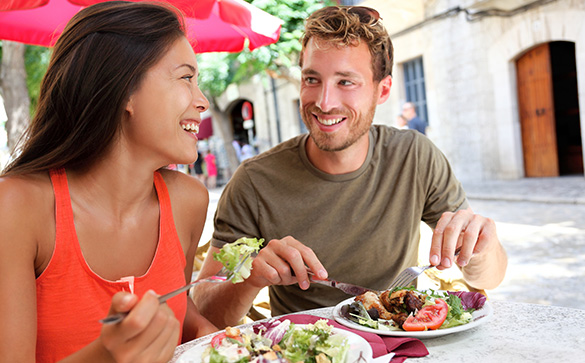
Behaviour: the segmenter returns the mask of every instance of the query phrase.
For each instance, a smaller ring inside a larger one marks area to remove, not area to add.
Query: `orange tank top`
[[[102,325],[97,321],[106,316],[109,310],[112,296],[119,291],[130,291],[141,297],[150,288],[161,295],[185,284],[184,269],[186,265],[186,260],[175,228],[168,191],[160,172],[154,172],[154,184],[158,196],[160,213],[159,240],[155,255],[147,272],[141,276],[129,276],[116,281],[105,280],[92,271],[83,256],[76,234],[66,173],[64,169],[50,171],[55,198],[56,234],[54,251],[50,261],[43,273],[36,280],[37,306],[37,335],[36,354],[37,362],[54,362],[67,356],[89,344],[99,336]],[[182,294],[167,301],[182,326],[187,307],[186,294]]]

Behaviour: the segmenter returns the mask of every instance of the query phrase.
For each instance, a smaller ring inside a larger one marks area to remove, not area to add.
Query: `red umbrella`
[[[188,36],[197,53],[210,52],[238,52],[244,50],[247,45],[250,50],[276,42],[280,36],[281,20],[241,0],[165,0],[165,2],[173,4],[184,13]],[[4,0],[0,5],[0,39],[10,40],[35,45],[52,46],[64,28],[68,20],[84,6],[109,0]]]

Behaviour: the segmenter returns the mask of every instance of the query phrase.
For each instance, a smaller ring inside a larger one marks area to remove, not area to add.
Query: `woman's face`
[[[201,120],[201,113],[209,108],[209,102],[200,90],[197,84],[198,71],[196,57],[194,51],[186,38],[182,37],[174,43],[164,57],[147,72],[138,90],[131,95],[126,108],[129,118],[125,123],[122,137],[127,143],[127,148],[133,155],[132,157],[145,161],[154,160],[159,167],[172,163],[179,164],[191,164],[197,157],[197,134]]]

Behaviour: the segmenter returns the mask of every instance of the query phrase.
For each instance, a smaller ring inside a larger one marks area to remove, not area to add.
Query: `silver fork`
[[[405,287],[424,272],[426,270],[435,267],[435,265],[428,265],[424,266],[416,266],[407,268],[400,273],[394,280],[390,285],[387,290],[391,290],[397,287]],[[459,254],[461,247],[458,247],[455,251],[454,255],[455,257]]]
[[[184,286],[159,297],[159,304],[163,304],[169,299],[182,293],[183,292],[200,283],[208,282],[213,283],[219,283],[231,280],[242,267],[248,258],[250,258],[250,252],[249,254],[244,255],[240,261],[232,271],[229,271],[228,268],[224,267],[215,275],[204,279],[193,281]],[[128,311],[123,313],[118,313],[99,320],[100,323],[105,324],[114,324],[123,320],[128,315]]]

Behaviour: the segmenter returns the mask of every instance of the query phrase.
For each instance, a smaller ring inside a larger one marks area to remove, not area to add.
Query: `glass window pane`
[[[406,97],[406,101],[414,103],[416,107],[417,115],[429,125],[426,104],[426,96],[423,61],[421,56],[410,61],[403,63],[404,81]]]

